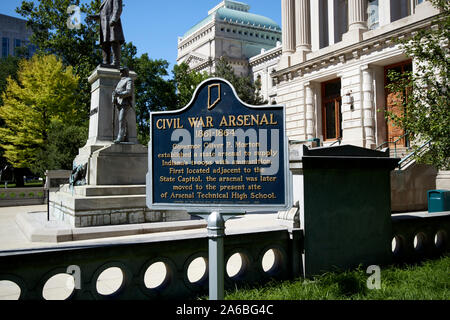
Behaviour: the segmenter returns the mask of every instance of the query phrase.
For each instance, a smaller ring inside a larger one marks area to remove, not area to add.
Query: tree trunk
[[[20,168],[15,168],[14,171],[14,180],[17,188],[25,187],[24,186],[24,180],[23,173],[24,175],[24,170]]]

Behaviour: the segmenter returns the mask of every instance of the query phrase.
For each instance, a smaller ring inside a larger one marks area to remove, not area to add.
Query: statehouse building
[[[20,47],[27,47],[29,51],[29,55],[31,56],[35,53],[36,49],[35,45],[30,44],[29,40],[33,32],[26,26],[27,22],[26,20],[0,14],[0,39],[1,43],[0,57],[5,58],[9,56],[14,56],[16,53],[16,49]]]
[[[280,26],[271,19],[266,17],[249,12],[251,7],[244,3],[234,1],[224,0],[209,11],[207,17],[195,25],[178,39],[178,52],[177,63],[187,62],[191,69],[200,72],[214,73],[217,59],[225,57],[232,66],[237,75],[247,76],[251,70],[249,63],[250,58],[260,54],[262,50],[269,50],[275,47],[281,40],[282,35]]]
[[[400,140],[400,144],[407,144],[403,130],[387,124],[383,110],[390,109],[395,112],[395,93],[386,93],[387,74],[390,69],[401,71],[414,70],[414,62],[407,58],[402,50],[394,40],[407,36],[416,30],[431,27],[433,18],[440,12],[428,1],[422,0],[281,0],[282,29],[271,19],[251,13],[248,5],[238,2],[225,0],[210,11],[208,17],[189,30],[178,42],[178,63],[187,62],[192,70],[214,72],[215,61],[223,56],[229,60],[238,75],[250,74],[261,82],[261,94],[271,103],[286,105],[288,135],[291,140],[308,141],[319,138],[325,146],[339,142],[372,149],[387,141]]]

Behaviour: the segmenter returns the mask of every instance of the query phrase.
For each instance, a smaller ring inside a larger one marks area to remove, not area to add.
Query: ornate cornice
[[[273,72],[271,75],[273,78],[277,78],[278,83],[292,79],[292,76],[297,77],[313,71],[324,68],[331,65],[343,64],[351,60],[357,60],[364,56],[376,51],[395,46],[397,44],[396,40],[411,36],[413,34],[418,30],[430,27],[436,17],[434,16],[418,22],[406,25],[406,26],[378,35],[362,41],[313,58],[299,64]]]

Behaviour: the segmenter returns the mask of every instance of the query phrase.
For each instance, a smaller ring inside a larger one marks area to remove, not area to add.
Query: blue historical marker
[[[149,147],[149,171],[147,175],[147,205],[150,209],[161,210],[186,210],[192,214],[199,215],[208,220],[209,252],[209,277],[210,299],[219,300],[224,299],[224,272],[225,266],[223,248],[226,219],[232,216],[249,212],[287,210],[292,205],[291,180],[288,157],[288,142],[285,133],[285,111],[283,106],[267,106],[261,107],[251,106],[240,101],[230,83],[222,79],[210,79],[199,85],[191,102],[184,109],[176,111],[150,113],[151,139]]]
[[[153,209],[168,209],[181,208],[193,213],[205,213],[213,210],[235,214],[261,210],[284,210],[290,205],[290,180],[287,158],[287,140],[285,134],[285,121],[284,106],[270,106],[258,107],[246,105],[238,99],[232,86],[223,79],[212,79],[204,82],[198,87],[191,103],[182,110],[171,112],[156,112],[151,114],[151,138],[149,154],[149,173],[147,179],[147,206]]]

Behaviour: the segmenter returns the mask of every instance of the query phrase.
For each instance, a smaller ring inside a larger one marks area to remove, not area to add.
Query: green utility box
[[[303,225],[304,229],[305,275],[309,277],[338,269],[346,270],[360,266],[386,265],[392,262],[392,230],[390,173],[397,166],[400,159],[389,158],[389,150],[383,152],[349,145],[328,147],[312,148],[303,147],[302,163],[303,173],[303,206],[304,214]]]
[[[448,190],[432,190],[428,191],[428,212],[430,213],[439,212],[450,211],[450,191]]]

